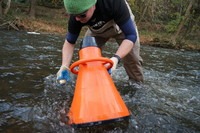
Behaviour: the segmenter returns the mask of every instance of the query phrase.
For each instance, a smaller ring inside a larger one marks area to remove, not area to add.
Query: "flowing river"
[[[191,133],[200,133],[200,52],[185,51],[151,47],[147,46],[141,46],[141,55],[144,61],[144,67],[145,83],[141,86],[132,86],[128,84],[127,79],[128,78],[124,69],[121,64],[112,76],[113,80],[128,108],[132,112],[132,117],[128,124],[114,124],[108,127],[105,125],[95,128],[75,129],[63,123],[66,118],[62,116],[70,107],[73,96],[75,84],[75,75],[73,81],[64,86],[57,85],[55,81],[56,75],[61,63],[61,51],[64,40],[64,36],[44,34],[27,34],[26,32],[0,31],[0,132],[5,133],[34,133],[38,132],[47,133],[67,133],[87,132],[116,133]],[[108,57],[112,56],[116,46],[114,42],[109,42],[103,54]],[[80,46],[77,46],[73,61],[78,60],[77,52]]]

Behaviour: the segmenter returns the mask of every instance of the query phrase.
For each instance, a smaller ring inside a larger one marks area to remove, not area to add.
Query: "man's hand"
[[[116,57],[113,57],[109,59],[113,61],[113,65],[111,69],[111,72],[115,70],[117,67],[119,61],[118,60]]]
[[[66,82],[71,80],[70,76],[70,72],[68,67],[65,66],[61,66],[59,71],[57,73],[57,82],[62,85],[66,84]]]
[[[115,55],[109,59],[113,61],[113,65],[111,69],[108,70],[109,74],[111,74],[113,70],[114,71],[117,67],[117,66],[121,59],[118,55]],[[107,65],[106,63],[105,66]]]

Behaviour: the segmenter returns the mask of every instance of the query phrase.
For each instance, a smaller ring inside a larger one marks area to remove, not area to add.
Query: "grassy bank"
[[[27,13],[28,11],[28,7],[23,7],[18,8],[17,6],[13,7],[9,14],[1,19],[0,20],[0,28],[2,28],[10,30],[17,30],[21,31],[21,30],[38,32],[47,33],[66,35],[67,25],[67,21],[68,17],[63,8],[61,9],[55,9],[39,6],[37,6],[36,11],[36,18],[34,19],[29,17]],[[170,44],[170,40],[169,40],[171,36],[170,34],[163,33],[159,31],[159,32],[153,27],[149,28],[147,25],[149,24],[140,24],[142,25],[138,25],[138,27],[140,35],[140,40],[142,45],[150,45],[158,47],[171,48],[176,49],[195,50],[200,51],[200,47],[199,42],[192,40],[187,40],[181,41],[181,43],[174,46],[174,45]],[[86,29],[85,27],[80,34],[83,35]],[[9,22],[12,24],[11,26],[9,23],[5,22]],[[15,24],[16,28],[12,26],[13,24],[14,26]],[[4,24],[3,26],[1,25]]]

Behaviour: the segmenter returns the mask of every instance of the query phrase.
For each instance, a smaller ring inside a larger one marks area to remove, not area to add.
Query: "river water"
[[[68,110],[72,101],[76,77],[72,75],[73,81],[64,86],[57,85],[55,81],[55,75],[61,64],[61,52],[64,36],[51,35],[45,34],[28,34],[25,32],[0,31],[0,132],[5,133],[50,132],[67,133],[86,132],[125,133],[176,133],[200,133],[200,52],[183,51],[145,46],[141,46],[141,55],[144,60],[144,67],[145,83],[141,86],[132,86],[128,84],[126,74],[124,69],[120,64],[117,71],[112,76],[115,83],[119,91],[127,106],[132,113],[132,117],[128,124],[114,124],[108,127],[104,125],[96,128],[76,129],[64,124],[65,119],[63,116],[64,112]],[[110,57],[115,49],[113,42],[109,42],[108,46],[103,53],[105,56]],[[73,61],[77,60],[78,45],[75,54]]]

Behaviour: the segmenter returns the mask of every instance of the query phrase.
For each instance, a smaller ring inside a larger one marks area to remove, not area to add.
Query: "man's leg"
[[[124,66],[125,69],[128,75],[130,80],[133,80],[137,82],[144,82],[143,68],[142,67],[143,61],[140,55],[140,42],[139,35],[137,27],[135,23],[135,16],[133,15],[131,10],[130,7],[126,1],[131,17],[131,18],[133,22],[137,35],[137,39],[132,50],[130,51],[128,55],[127,55],[123,58]],[[118,40],[118,43],[121,44],[121,42],[119,42],[123,40]],[[121,39],[123,35],[122,33],[121,37]]]
[[[135,43],[135,44],[132,50],[122,59],[124,64],[124,67],[128,75],[130,80],[133,80],[137,82],[142,82],[144,81],[143,72],[142,65],[143,61],[140,55],[140,47],[139,43]],[[122,40],[116,39],[119,44],[121,44]]]
[[[144,80],[142,65],[143,61],[140,55],[140,45],[139,36],[136,24],[135,23],[133,19],[133,23],[137,34],[137,39],[132,50],[130,51],[128,55],[127,55],[123,58],[124,66],[125,69],[128,75],[130,80],[133,80],[137,82],[143,82]],[[115,38],[119,45],[120,45],[124,38],[124,34],[121,34],[115,37]]]
[[[123,62],[124,60],[124,67],[128,75],[130,80],[133,80],[139,82],[143,82],[144,80],[143,72],[142,67],[142,59],[139,54],[139,52],[140,48],[136,46],[134,46],[134,47],[128,55],[124,57]]]

